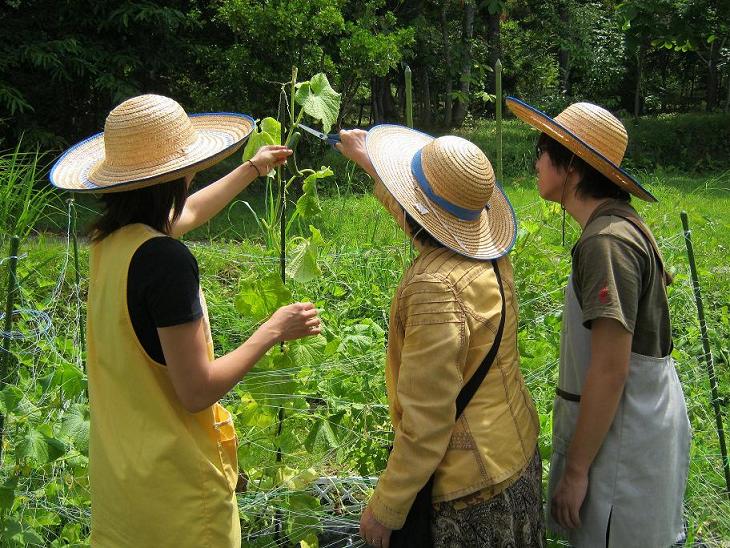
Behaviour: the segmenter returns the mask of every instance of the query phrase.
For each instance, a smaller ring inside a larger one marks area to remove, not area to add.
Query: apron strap
[[[615,216],[623,218],[634,226],[644,237],[652,249],[660,267],[662,274],[665,286],[671,285],[673,279],[666,269],[663,258],[653,235],[645,223],[641,218],[622,207],[612,207],[610,206],[600,210],[598,216]]]

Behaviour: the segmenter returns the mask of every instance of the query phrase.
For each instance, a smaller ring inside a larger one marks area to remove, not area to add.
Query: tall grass
[[[20,143],[14,150],[0,154],[0,249],[4,249],[6,242],[10,236],[16,235],[23,239],[28,235],[45,212],[51,190],[50,186],[46,184],[40,187],[39,182],[43,175],[42,156],[38,151],[32,152],[23,152]]]

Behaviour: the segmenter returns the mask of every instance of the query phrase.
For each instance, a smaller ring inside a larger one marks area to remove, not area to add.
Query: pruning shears
[[[333,133],[327,134],[316,130],[303,124],[299,124],[298,127],[310,134],[325,142],[330,145],[336,150],[335,145],[341,141],[339,136],[337,133]]]

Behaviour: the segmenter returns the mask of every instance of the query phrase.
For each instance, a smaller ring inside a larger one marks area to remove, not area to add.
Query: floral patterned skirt
[[[432,531],[435,548],[528,548],[545,546],[545,525],[542,500],[542,464],[538,450],[533,457],[519,479],[498,494],[486,500],[471,501],[466,506],[460,499],[433,504]]]

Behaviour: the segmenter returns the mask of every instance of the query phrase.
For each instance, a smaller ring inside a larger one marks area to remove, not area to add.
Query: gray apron
[[[669,546],[681,537],[683,528],[682,505],[688,470],[691,433],[683,394],[671,356],[656,358],[631,353],[627,380],[614,420],[590,469],[588,491],[580,511],[581,527],[573,530],[563,530],[548,512],[548,529],[564,537],[577,547],[642,548],[661,548]],[[562,329],[559,380],[559,395],[554,400],[551,468],[548,491],[548,507],[565,467],[567,451],[574,433],[580,402],[571,400],[571,395],[581,395],[590,360],[590,331],[582,326],[582,313],[570,278],[567,285]],[[609,544],[605,540],[610,527]]]

